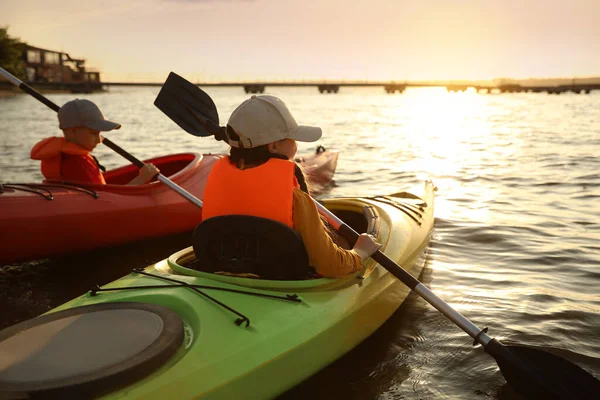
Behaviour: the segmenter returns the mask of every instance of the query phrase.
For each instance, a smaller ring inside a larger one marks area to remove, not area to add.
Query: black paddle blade
[[[204,137],[215,135],[217,138],[222,132],[219,126],[219,118],[216,106],[210,96],[198,87],[173,72],[171,72],[162,87],[153,104],[158,108],[184,130],[192,135]]]
[[[600,382],[592,375],[577,365],[549,352],[529,347],[517,345],[506,346],[494,339],[485,348],[486,352],[495,358],[501,371],[507,382],[515,391],[531,399],[600,399]]]

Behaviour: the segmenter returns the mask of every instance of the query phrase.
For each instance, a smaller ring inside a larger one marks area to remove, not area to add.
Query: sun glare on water
[[[456,210],[450,209],[450,202],[444,202],[442,197],[479,199],[468,209],[469,215],[462,215],[470,220],[485,220],[487,212],[485,205],[494,194],[483,190],[476,193],[478,185],[476,180],[489,163],[489,149],[495,140],[491,138],[490,116],[493,112],[488,96],[477,94],[474,89],[459,93],[449,92],[443,87],[407,89],[403,94],[402,104],[389,112],[396,112],[403,125],[401,129],[407,140],[402,142],[403,151],[411,153],[409,159],[401,165],[405,170],[422,171],[423,178],[428,175],[434,177],[434,182],[444,194],[436,204],[436,215],[442,217],[451,217]],[[466,190],[464,181],[473,179]]]

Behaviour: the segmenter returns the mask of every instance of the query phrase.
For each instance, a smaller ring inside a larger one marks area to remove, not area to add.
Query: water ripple
[[[327,197],[366,196],[398,192],[430,175],[438,187],[436,202],[436,228],[423,280],[433,291],[475,323],[486,326],[501,340],[532,345],[558,354],[598,375],[600,371],[600,245],[600,157],[600,97],[595,93],[586,96],[533,94],[478,95],[471,93],[447,93],[436,89],[408,90],[401,95],[386,95],[378,89],[349,89],[331,98],[307,89],[272,88],[271,93],[283,97],[300,123],[320,125],[325,133],[319,144],[341,150],[335,186],[328,188]],[[281,399],[328,398],[369,399],[510,399],[496,365],[467,335],[417,296],[412,296],[378,332],[350,353],[286,394]],[[155,243],[135,248],[143,257],[134,260],[131,249],[116,249],[109,259],[106,251],[94,253],[97,266],[80,276],[81,263],[18,265],[15,270],[0,269],[0,313],[14,321],[37,315],[98,282],[96,268],[112,279],[134,266],[142,267],[159,247]],[[187,151],[221,153],[228,148],[221,142],[202,140],[182,132],[152,106],[158,88],[124,88],[107,93],[90,94],[108,117],[124,124],[120,132],[106,135],[140,158]],[[28,158],[31,147],[43,137],[58,133],[55,113],[46,109],[27,96],[0,97],[0,181],[28,181],[40,179],[39,165]],[[235,107],[247,97],[239,88],[209,88],[224,122]],[[94,152],[108,169],[125,164],[123,158],[101,146]],[[51,94],[51,100],[61,105],[73,96],[67,94]],[[299,143],[300,152],[314,151],[314,143]],[[179,247],[173,244],[154,256],[164,257]]]

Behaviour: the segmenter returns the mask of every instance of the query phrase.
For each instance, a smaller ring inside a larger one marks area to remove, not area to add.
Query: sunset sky
[[[600,0],[553,1],[549,0],[213,0],[56,0],[0,0],[0,26],[9,26],[9,34],[35,46],[67,52],[73,57],[86,59],[88,67],[101,71],[102,81],[149,81],[162,82],[171,69],[193,80],[208,82],[250,80],[437,80],[452,79],[483,80],[501,77],[569,77],[600,76]]]

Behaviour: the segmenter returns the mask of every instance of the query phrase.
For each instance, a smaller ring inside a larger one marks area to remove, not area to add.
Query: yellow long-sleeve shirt
[[[299,189],[294,189],[293,196],[293,217],[294,229],[300,234],[309,257],[310,265],[321,275],[331,278],[338,278],[346,276],[361,269],[362,263],[360,256],[352,250],[346,250],[336,245],[328,234],[319,214],[318,210],[312,199],[304,192]]]

